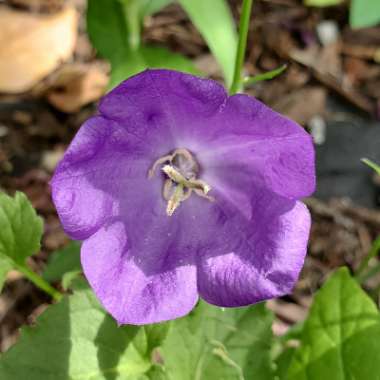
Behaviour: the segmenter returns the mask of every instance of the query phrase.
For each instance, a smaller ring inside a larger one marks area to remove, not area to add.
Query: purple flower
[[[125,81],[102,99],[98,115],[91,118],[80,129],[57,168],[52,183],[53,199],[65,230],[73,239],[84,240],[81,251],[81,259],[85,275],[101,302],[120,324],[145,324],[163,321],[183,316],[193,308],[200,296],[209,303],[226,307],[243,306],[286,294],[292,290],[304,261],[310,226],[310,216],[306,207],[297,199],[310,195],[315,187],[314,150],[310,136],[294,122],[284,118],[253,98],[245,95],[227,96],[224,88],[214,81],[168,70],[148,70]]]

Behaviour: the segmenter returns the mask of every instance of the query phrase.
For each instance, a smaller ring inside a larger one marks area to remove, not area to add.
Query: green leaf
[[[207,44],[219,63],[223,71],[227,88],[230,87],[233,77],[235,58],[237,47],[237,36],[233,19],[229,8],[225,0],[177,0],[185,10],[193,23],[201,33]]]
[[[17,192],[14,198],[10,197],[3,193],[0,193],[0,291],[2,289],[6,274],[11,269],[15,269],[22,273],[39,288],[47,293],[57,300],[61,299],[61,294],[52,287],[26,265],[26,258],[39,251],[43,228],[43,224],[42,220],[36,213],[29,201],[23,193]]]
[[[161,10],[161,9],[174,2],[174,0],[145,0],[146,4],[143,9],[143,12],[144,16],[153,14]]]
[[[374,26],[380,22],[380,0],[352,0],[350,8],[350,26],[353,28],[360,28]]]
[[[12,264],[5,258],[0,255],[0,293],[2,290],[3,286],[6,279],[7,274],[12,268]],[[0,233],[1,235],[1,231]]]
[[[119,59],[127,54],[129,50],[134,51],[139,48],[141,40],[141,29],[144,17],[158,11],[163,7],[169,4],[173,0],[89,0],[87,11],[87,30],[93,45],[103,57],[108,59],[112,62]]]
[[[113,88],[121,82],[129,77],[142,71],[147,68],[163,68],[177,70],[194,74],[199,74],[199,72],[190,60],[183,56],[172,52],[163,47],[147,46],[140,46],[140,39],[139,34],[142,20],[145,15],[158,10],[169,1],[113,0],[89,0],[87,14],[87,29],[91,40],[94,46],[102,56],[110,61],[112,66],[109,88]]]
[[[343,3],[344,0],[304,0],[304,4],[307,6],[322,7],[334,6]]]
[[[10,197],[4,193],[0,193],[0,258],[19,265],[24,265],[26,258],[39,251],[43,227],[42,219],[38,216],[30,203],[23,193],[17,192],[14,198]]]
[[[342,268],[333,275],[317,294],[308,318],[305,323],[301,339],[301,345],[295,352],[288,374],[287,380],[315,380],[326,379],[343,380],[347,379],[354,380],[380,380],[380,317],[376,306],[350,275],[346,268]]]
[[[180,54],[174,53],[167,49],[163,47],[155,46],[143,46],[141,49],[141,53],[146,63],[148,68],[163,68],[181,71],[184,72],[196,75],[201,75],[200,71],[196,68],[191,60],[185,57]]]
[[[281,380],[286,379],[287,373],[293,357],[295,350],[294,346],[294,342],[299,342],[303,329],[304,324],[302,321],[291,326],[285,334],[281,336],[277,337],[272,346],[272,356],[274,360],[276,369],[275,373],[277,380]]]
[[[91,290],[84,288],[47,309],[37,320],[37,326],[23,328],[18,343],[3,355],[0,360],[0,378],[5,380],[19,380],[23,379],[34,380],[97,380],[154,379],[144,376],[156,372],[152,360],[152,353],[156,345],[160,345],[167,332],[168,324],[162,324],[146,327],[128,326],[118,327],[114,320],[106,314],[95,298]]]
[[[112,62],[111,67],[111,75],[110,82],[107,88],[111,89],[130,77],[146,69],[147,65],[144,59],[141,55],[139,51],[125,53],[124,57],[120,57],[119,59]]]
[[[168,336],[160,350],[161,355],[165,364],[165,372],[169,380],[191,380],[195,379],[220,380],[248,379],[273,380],[273,375],[270,358],[270,352],[272,336],[271,327],[273,317],[270,311],[266,309],[264,303],[249,308],[231,309],[221,309],[202,302],[188,316],[173,322]]]
[[[127,42],[127,29],[124,18],[123,8],[121,3],[115,0],[88,0],[87,11],[87,31],[93,45],[102,56],[108,59],[112,62],[119,59],[124,56],[128,45]]]
[[[121,82],[131,76],[147,68],[162,68],[176,70],[196,75],[200,74],[193,64],[192,61],[179,54],[174,53],[165,48],[156,46],[142,46],[139,50],[128,55],[113,65],[112,70],[110,87],[113,88]]]
[[[270,357],[272,338],[271,326],[273,317],[263,303],[250,308],[230,309],[221,309],[202,302],[186,317],[171,322],[140,327],[136,326],[126,326],[118,327],[114,320],[105,312],[84,280],[78,278],[73,286],[74,294],[66,297],[60,302],[50,307],[37,319],[36,326],[23,328],[18,342],[0,358],[0,378],[10,380],[85,380],[171,380],[194,379],[221,380],[248,379],[273,380],[273,372]]]
[[[247,87],[252,85],[258,82],[272,79],[284,72],[288,66],[285,64],[273,70],[251,77],[245,77],[243,83],[244,83],[244,87]]]
[[[143,16],[143,8],[146,1],[142,0],[118,0],[122,5],[122,10],[127,31],[127,43],[133,52],[140,47],[141,39],[141,32]]]
[[[276,359],[276,371],[275,373],[278,379],[282,380],[286,378],[288,371],[290,365],[292,361],[294,353],[297,350],[293,347],[286,347],[286,349],[282,351],[282,352]]]
[[[80,246],[79,242],[72,241],[64,248],[55,252],[50,256],[46,267],[42,275],[45,280],[49,282],[57,282],[62,280],[63,276],[67,273],[77,271],[81,271],[80,254]]]
[[[62,280],[62,287],[64,290],[68,290],[72,285],[77,278],[82,274],[82,271],[80,270],[74,270],[67,272],[63,275]]]

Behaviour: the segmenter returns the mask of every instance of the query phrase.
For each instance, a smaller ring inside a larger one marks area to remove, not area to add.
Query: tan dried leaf
[[[33,11],[46,11],[53,12],[63,8],[65,0],[6,0],[7,3],[13,6],[21,7],[29,9]]]
[[[96,64],[70,64],[63,67],[59,72],[51,84],[50,88],[47,92],[47,98],[49,102],[59,110],[69,113],[78,111],[83,106],[97,100],[105,93],[109,79],[105,69],[101,66]]]
[[[5,6],[0,6],[0,92],[19,93],[27,91],[47,75],[57,68],[62,62],[67,60],[72,56],[77,38],[78,16],[77,11],[72,7],[68,7],[57,13],[50,15],[43,15],[14,10]]]

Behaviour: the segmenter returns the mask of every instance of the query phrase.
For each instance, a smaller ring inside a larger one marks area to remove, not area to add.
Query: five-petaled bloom
[[[187,314],[197,302],[199,296],[211,304],[227,307],[242,306],[290,293],[297,279],[305,257],[310,225],[310,215],[305,205],[298,200],[311,194],[315,187],[314,149],[310,136],[296,123],[281,116],[253,98],[242,94],[228,97],[223,87],[214,81],[168,70],[148,70],[125,81],[103,98],[99,107],[99,114],[89,119],[80,129],[57,168],[51,184],[54,202],[65,230],[73,239],[84,240],[81,250],[81,259],[85,275],[100,301],[120,324],[147,324],[176,318]]]

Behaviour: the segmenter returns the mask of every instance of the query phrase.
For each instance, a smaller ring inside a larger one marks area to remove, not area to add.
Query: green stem
[[[139,49],[141,41],[141,20],[140,9],[141,5],[139,3],[140,0],[122,0],[123,11],[124,15],[124,19],[127,27],[128,45],[132,51],[136,51]]]
[[[380,166],[378,165],[374,162],[366,158],[362,158],[361,161],[370,167],[374,170],[380,175]]]
[[[230,90],[231,95],[236,93],[242,90],[242,74],[241,74],[243,67],[246,50],[248,32],[249,28],[249,24],[253,0],[243,0],[242,11],[240,18],[239,29],[239,38],[236,56],[233,81]]]
[[[368,278],[377,273],[380,270],[377,265],[376,267],[371,269],[370,272],[365,275],[363,275],[363,273],[366,269],[371,259],[375,257],[380,250],[380,235],[374,242],[368,254],[365,258],[361,263],[357,271],[355,276],[358,280],[358,281],[362,283],[366,281]],[[371,273],[374,272],[373,274]],[[371,274],[370,276],[368,275]]]
[[[42,290],[51,296],[54,300],[59,301],[62,297],[63,295],[58,291],[54,288],[42,278],[34,272],[30,270],[30,269],[26,267],[21,265],[17,265],[16,269],[23,274],[35,285]]]

